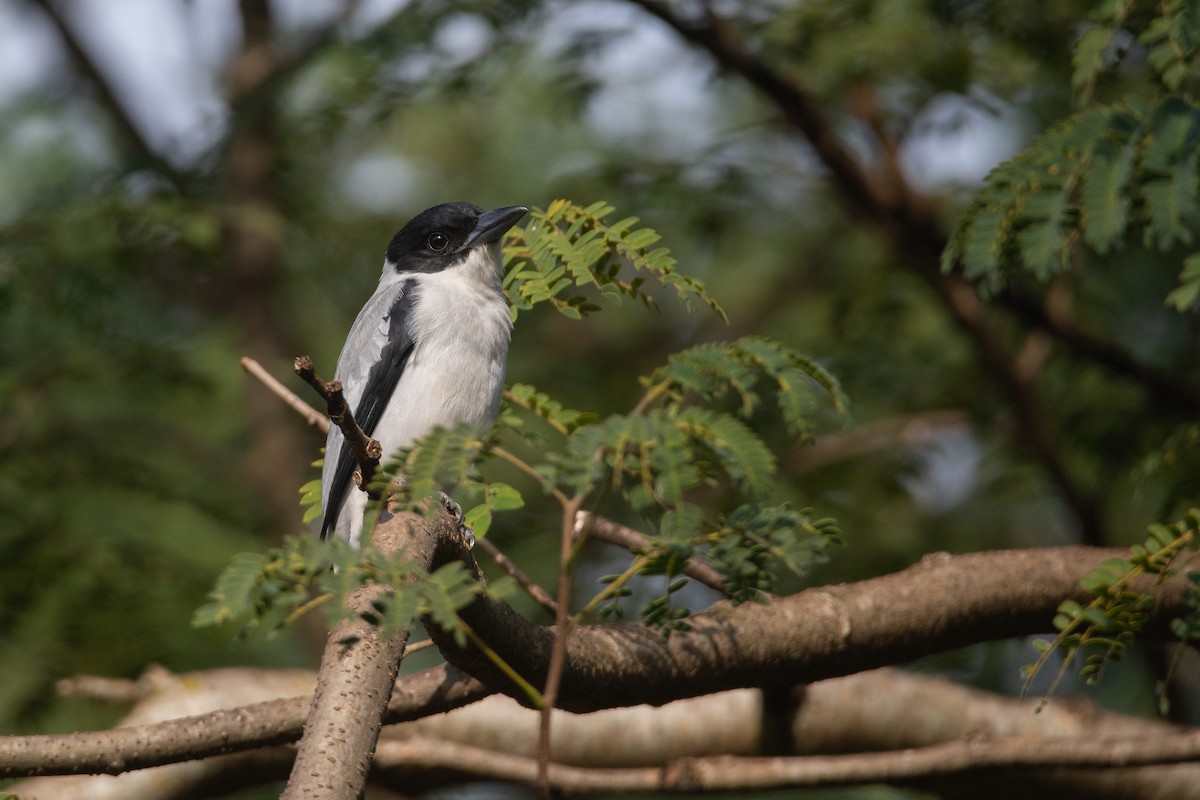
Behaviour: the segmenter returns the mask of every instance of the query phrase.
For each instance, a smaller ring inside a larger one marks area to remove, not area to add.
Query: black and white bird
[[[384,460],[436,427],[468,423],[483,431],[495,421],[501,400],[511,328],[509,310],[501,289],[500,239],[528,210],[523,206],[509,206],[487,211],[466,202],[438,204],[414,217],[393,238],[387,250],[380,283],[353,323],[337,362],[335,378],[342,382],[345,397],[363,431],[381,442]],[[368,495],[353,484],[355,460],[337,425],[328,433],[322,477],[323,522],[320,536],[335,535],[358,547]]]

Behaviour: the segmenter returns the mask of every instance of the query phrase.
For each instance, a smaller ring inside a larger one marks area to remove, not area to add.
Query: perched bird
[[[466,421],[484,431],[496,419],[501,399],[511,328],[509,310],[501,290],[500,238],[528,211],[524,206],[509,206],[485,212],[475,205],[460,202],[437,205],[415,216],[391,239],[378,286],[354,321],[338,359],[335,377],[342,382],[345,399],[364,432],[381,442],[384,460],[437,426],[449,427]],[[332,533],[358,547],[368,496],[352,482],[355,458],[336,425],[328,433],[322,477],[323,520],[321,538]]]

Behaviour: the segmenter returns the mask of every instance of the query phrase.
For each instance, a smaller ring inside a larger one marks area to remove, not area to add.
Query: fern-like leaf
[[[453,428],[435,428],[412,445],[399,451],[377,474],[372,483],[372,488],[381,495],[391,491],[391,502],[407,510],[425,509],[430,513],[437,512],[439,505],[428,501],[439,491],[448,491],[457,486],[478,487],[477,467],[486,445],[470,425],[460,425]]]
[[[652,306],[655,298],[644,289],[646,277],[657,281],[661,286],[673,289],[689,310],[699,302],[725,318],[723,309],[699,281],[680,272],[667,247],[656,246],[660,236],[649,228],[636,228],[637,219],[631,216],[610,224],[605,220],[615,209],[602,201],[585,207],[562,199],[553,202],[546,210],[532,208],[528,225],[513,229],[507,241],[505,287],[514,320],[519,312],[540,303],[549,303],[566,316],[578,318],[599,308],[588,296],[577,291],[589,287],[606,299],[632,298]]]
[[[808,434],[807,416],[815,405],[814,385],[824,389],[844,420],[847,414],[848,402],[836,378],[810,358],[778,342],[762,337],[744,337],[732,343],[711,343],[697,346],[671,356],[666,365],[641,382],[648,387],[658,387],[678,403],[683,401],[687,393],[693,393],[706,400],[720,400],[731,390],[737,394],[740,416],[748,417],[758,408],[760,387],[767,386],[775,392],[780,413],[792,434],[802,438]]]
[[[1197,239],[1200,217],[1200,107],[1178,97],[1168,97],[1150,108],[1106,106],[1083,111],[1056,125],[1022,153],[993,170],[951,237],[941,261],[945,271],[961,267],[966,278],[983,279],[990,288],[1000,288],[1014,270],[1024,270],[1044,281],[1070,267],[1075,242],[1080,240],[1103,256],[1128,240],[1131,229],[1141,229],[1144,246],[1162,252]],[[1186,298],[1186,291],[1172,295],[1172,305]]]

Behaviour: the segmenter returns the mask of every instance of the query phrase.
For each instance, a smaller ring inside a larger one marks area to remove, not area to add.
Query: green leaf
[[[238,553],[221,573],[210,596],[210,602],[197,609],[191,622],[194,627],[202,627],[220,624],[232,618],[244,615],[252,610],[254,593],[268,560],[266,555],[259,553]]]
[[[724,318],[724,312],[699,281],[678,271],[676,263],[666,248],[653,246],[661,238],[658,233],[647,228],[630,230],[636,218],[627,217],[610,226],[604,221],[614,208],[602,201],[583,207],[565,200],[555,200],[546,211],[533,208],[526,227],[512,229],[505,249],[506,271],[503,286],[509,297],[513,314],[541,303],[549,303],[565,316],[579,318],[598,307],[581,295],[563,295],[572,288],[590,287],[608,301],[629,297],[653,306],[654,298],[641,287],[647,277],[655,279],[661,286],[673,289],[690,311],[693,300],[699,300]]]
[[[1166,304],[1181,313],[1185,312],[1195,306],[1200,295],[1200,253],[1192,253],[1185,259],[1183,269],[1180,275],[1180,286],[1170,292],[1166,299]]]

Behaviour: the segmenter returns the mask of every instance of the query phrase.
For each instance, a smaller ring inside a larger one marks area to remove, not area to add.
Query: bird
[[[336,363],[335,379],[341,381],[346,402],[363,431],[381,444],[384,460],[438,426],[449,427],[465,422],[482,432],[490,428],[499,411],[512,326],[509,308],[501,288],[501,238],[529,209],[518,204],[488,211],[464,201],[435,205],[412,218],[391,238],[378,285],[353,322]],[[328,432],[322,475],[322,540],[334,535],[359,547],[368,495],[353,484],[352,475],[357,463],[340,429],[334,424]]]

